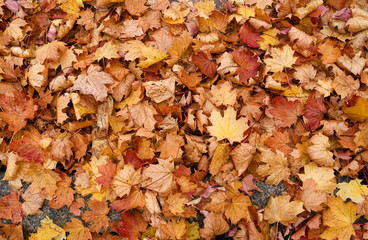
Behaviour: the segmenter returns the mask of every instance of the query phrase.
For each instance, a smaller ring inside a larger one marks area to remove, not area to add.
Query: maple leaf
[[[311,146],[307,147],[307,151],[312,160],[316,162],[318,164],[322,166],[327,166],[332,167],[334,163],[333,154],[329,149],[330,145],[329,138],[321,133],[319,133],[315,135],[310,139]]]
[[[201,236],[205,238],[206,239],[211,239],[216,236],[219,235],[226,233],[229,229],[229,225],[228,224],[223,217],[222,214],[216,214],[212,212],[210,212],[206,217],[204,220],[204,228],[201,228],[200,231]]]
[[[260,37],[264,40],[257,41],[260,49],[265,50],[270,46],[274,46],[279,44],[279,39],[278,41],[277,35],[280,31],[279,30],[275,28],[271,28],[266,31],[263,32]]]
[[[141,102],[139,103],[134,105],[130,107],[126,107],[122,110],[117,113],[118,116],[129,116],[134,123],[138,125],[137,127],[144,127],[150,131],[154,130],[155,128],[156,120],[153,115],[157,114],[157,112],[152,106],[147,103],[149,102]]]
[[[223,118],[218,110],[213,110],[209,119],[213,125],[206,127],[212,136],[216,137],[217,141],[224,139],[228,139],[231,144],[234,142],[239,142],[244,139],[243,134],[249,127],[247,123],[249,119],[241,117],[237,121],[236,116],[236,111],[232,107],[228,107],[224,112]]]
[[[132,15],[139,16],[146,11],[147,7],[145,5],[147,1],[145,0],[126,0],[125,3],[126,10]]]
[[[258,35],[260,34],[254,32],[254,31],[250,25],[249,24],[245,24],[240,28],[239,33],[240,37],[242,41],[250,47],[255,48],[259,48],[260,46],[258,42],[256,41],[260,41],[264,39]]]
[[[131,213],[128,211],[122,213],[121,216],[121,222],[118,226],[114,227],[114,231],[118,232],[121,236],[129,239],[130,240],[134,240],[138,239],[141,235],[141,233],[145,231],[147,226],[147,224],[143,219],[140,213],[136,210],[135,210]]]
[[[145,207],[146,203],[145,195],[141,191],[136,188],[133,188],[133,189],[128,196],[124,196],[123,198],[119,200],[114,200],[116,201],[112,202],[110,206],[116,210],[116,211],[120,211],[124,210],[125,211],[136,208],[140,207],[141,208]],[[155,197],[157,196],[155,195],[154,195]],[[157,204],[157,199],[156,202]],[[162,211],[157,211],[160,212]]]
[[[52,239],[66,239],[66,234],[64,230],[62,228],[55,224],[53,222],[47,215],[45,218],[40,221],[42,226],[37,229],[37,233],[31,233],[29,240]]]
[[[278,150],[284,153],[284,154],[288,154],[292,152],[293,149],[289,146],[290,140],[289,135],[286,131],[284,132],[277,131],[273,131],[273,136],[268,138],[265,142],[266,145],[274,149],[274,150]]]
[[[340,197],[329,197],[327,204],[330,208],[324,212],[323,217],[323,225],[328,227],[320,236],[321,238],[328,239],[349,240],[353,234],[355,237],[355,232],[353,227],[353,223],[360,217],[356,214],[357,210],[352,202],[345,203]]]
[[[338,192],[335,194],[340,197],[341,197],[341,199],[345,201],[349,198],[354,202],[357,203],[363,203],[365,200],[365,196],[367,196],[368,194],[368,187],[367,185],[363,185],[360,183],[364,180],[358,179],[353,179],[355,180],[351,180],[349,183],[343,182],[344,183],[339,183],[337,187],[339,188]]]
[[[54,159],[58,161],[69,160],[72,158],[73,154],[72,147],[73,149],[73,143],[70,139],[70,133],[66,132],[63,133],[62,133],[52,142],[51,149],[51,154]]]
[[[298,219],[297,215],[303,212],[304,211],[303,207],[303,203],[299,201],[290,201],[291,197],[288,195],[282,195],[284,196],[271,197],[267,205],[264,210],[264,219],[268,221],[271,223],[279,222],[284,225],[288,225],[290,223],[295,223]]]
[[[295,101],[289,101],[285,98],[281,96],[272,99],[272,103],[273,107],[268,111],[278,120],[279,120],[278,125],[281,127],[289,127],[297,122],[298,118],[298,117],[302,115],[302,108],[303,106],[301,102],[297,100]]]
[[[70,0],[63,0],[63,2],[60,6],[60,7],[63,11],[67,13],[66,19],[71,19],[75,20],[77,19],[79,15],[78,14],[80,10],[79,7],[78,1]],[[82,5],[83,7],[83,3],[82,1]]]
[[[173,219],[169,219],[167,224],[163,224],[161,225],[163,232],[164,232],[168,235],[169,239],[187,239],[186,237],[187,235],[188,227],[184,218],[179,219],[171,218]]]
[[[79,240],[91,240],[92,238],[89,228],[85,227],[84,228],[83,222],[76,218],[71,218],[71,222],[67,222],[64,227],[63,229],[67,232],[69,232],[68,238]]]
[[[155,48],[151,47],[147,47],[145,44],[138,40],[132,40],[130,41],[124,42],[120,47],[121,51],[125,51],[129,52],[125,54],[125,59],[128,60],[132,61],[138,58],[144,58],[146,59],[140,61],[140,62],[137,66],[144,68],[146,68],[158,62],[159,62],[167,57],[167,54],[160,50],[156,50]]]
[[[252,204],[249,198],[249,196],[245,196],[245,195],[240,193],[231,199],[231,201],[226,207],[225,212],[225,216],[230,220],[232,224],[237,224],[241,219],[245,219],[248,221],[250,218],[248,207],[252,206]]]
[[[176,37],[173,41],[171,46],[169,50],[170,57],[171,58],[166,61],[169,66],[173,66],[175,63],[179,61],[179,60],[183,55],[189,47],[192,42],[193,39],[189,32],[185,31],[181,34],[181,36],[180,37]]]
[[[236,49],[230,54],[232,54],[234,61],[241,66],[237,69],[236,74],[239,74],[239,80],[243,82],[248,82],[246,81],[250,78],[256,77],[257,73],[257,69],[259,65],[258,58],[259,57],[252,52],[252,51],[248,50],[244,50],[238,51],[240,50]]]
[[[310,179],[306,179],[303,183],[303,186],[300,191],[298,191],[296,195],[296,199],[303,201],[304,207],[309,211],[313,210],[314,211],[319,211],[323,209],[322,204],[327,201],[327,194],[323,192],[319,191],[316,190],[317,186],[316,182],[313,179],[309,178]]]
[[[30,131],[24,132],[24,135],[19,139],[14,139],[14,137],[9,145],[9,150],[18,154],[18,156],[23,157],[30,161],[31,162],[38,162],[42,163],[43,161],[44,154],[40,144],[42,141],[42,137],[41,135],[36,128],[32,127],[30,127]]]
[[[112,185],[117,196],[123,196],[130,193],[131,187],[139,183],[141,176],[140,172],[135,170],[133,165],[129,164],[125,164],[123,168],[117,171],[113,179],[112,184]]]
[[[319,45],[318,50],[322,55],[321,59],[323,64],[325,65],[330,64],[336,62],[339,57],[341,56],[341,52],[336,42],[331,40],[328,40],[322,44]]]
[[[94,59],[99,61],[100,60],[104,58],[109,59],[115,58],[119,58],[120,57],[118,53],[119,49],[118,45],[111,41],[110,41],[106,43],[102,46],[103,47],[98,48],[94,54]]]
[[[344,74],[339,74],[334,80],[332,84],[333,87],[337,94],[338,94],[342,97],[340,98],[345,98],[348,96],[350,96],[355,92],[359,90],[360,84],[359,80],[355,80],[351,75],[347,76]]]
[[[215,151],[213,156],[209,167],[209,171],[211,174],[215,176],[219,171],[222,165],[223,166],[226,162],[227,164],[230,152],[230,150],[228,144],[219,144]]]
[[[37,109],[37,105],[34,105],[33,99],[28,96],[24,93],[18,90],[14,90],[13,97],[11,97],[4,95],[0,95],[0,105],[4,112],[0,112],[0,116],[9,126],[9,131],[18,131],[25,127],[27,123],[27,119],[32,119]]]
[[[56,186],[57,188],[54,194],[53,198],[49,203],[50,206],[55,209],[59,209],[65,205],[69,207],[72,203],[74,199],[74,195],[75,191],[70,187],[71,183],[71,178],[65,175],[64,175],[62,181],[57,182]]]
[[[27,189],[23,195],[22,193],[22,198],[24,201],[22,205],[22,208],[25,215],[28,215],[39,214],[43,212],[39,210],[42,206],[44,201],[44,198],[38,193],[37,192],[35,193],[31,191],[33,189]]]
[[[320,125],[320,121],[324,118],[324,114],[328,111],[327,110],[323,102],[323,98],[321,97],[317,98],[315,95],[316,93],[314,90],[310,95],[307,101],[303,110],[304,116],[308,121],[307,126],[308,126],[313,130],[317,129]]]
[[[239,176],[244,172],[245,172],[251,162],[256,151],[255,146],[252,144],[241,143],[241,144],[231,151],[230,155],[237,171]]]
[[[354,106],[349,107],[345,107],[343,108],[343,112],[347,115],[354,121],[363,121],[367,119],[368,117],[368,100],[364,98],[361,98],[359,97]]]
[[[158,159],[159,164],[153,165],[155,164],[152,164],[147,168],[143,171],[143,175],[147,178],[148,178],[152,179],[147,187],[147,188],[157,192],[165,193],[171,190],[173,182],[173,177],[174,164],[172,160],[170,159],[165,160],[163,159]]]
[[[201,72],[207,76],[207,77],[212,78],[215,76],[216,72],[216,67],[217,69],[216,63],[212,61],[212,57],[210,53],[198,52],[196,55],[192,56],[192,60],[195,65],[199,68]]]
[[[98,170],[101,175],[102,176],[97,177],[96,180],[100,185],[101,183],[103,187],[106,188],[110,186],[112,181],[113,176],[115,175],[116,165],[111,162],[109,158],[106,162],[106,164],[103,164],[98,166]]]
[[[105,72],[101,71],[101,67],[97,65],[90,65],[90,66],[87,71],[87,74],[80,74],[77,79],[74,83],[73,90],[79,90],[81,93],[86,94],[90,94],[94,96],[97,101],[103,101],[106,99],[107,95],[107,90],[108,90],[105,84],[111,84],[113,83],[113,79],[110,74],[109,74]]]
[[[267,185],[268,184],[272,184],[277,185],[283,180],[287,180],[290,174],[290,170],[288,167],[288,163],[287,159],[282,151],[276,150],[276,154],[269,149],[267,149],[263,151],[262,152],[260,156],[260,161],[261,161],[266,164],[264,164],[259,166],[256,171],[262,176],[268,176],[266,180]]]
[[[13,20],[5,30],[4,33],[5,34],[12,37],[15,41],[19,41],[23,39],[25,35],[24,27],[28,24],[26,21],[21,18],[15,18],[17,19]]]
[[[62,53],[66,51],[67,49],[64,42],[57,41],[53,41],[53,42],[43,45],[36,50],[36,57],[38,61],[42,64],[47,60],[55,62],[59,60]]]
[[[233,87],[230,81],[226,81],[226,82],[215,85],[212,85],[211,90],[212,98],[211,96],[210,101],[214,103],[217,107],[222,105],[227,106],[231,106],[235,104],[236,102],[237,94],[237,90],[232,88]]]
[[[292,57],[295,51],[288,45],[286,45],[282,48],[271,48],[271,58],[264,59],[265,64],[270,67],[270,71],[275,72],[281,72],[286,68],[291,68],[294,63],[295,65],[295,63],[297,59],[296,57]]]
[[[317,185],[316,189],[317,191],[321,191],[327,193],[331,193],[335,190],[336,186],[337,186],[333,169],[326,167],[318,167],[317,164],[313,162],[309,164],[304,166],[304,174],[298,174],[299,178],[303,181],[303,183],[308,179],[313,179]]]
[[[87,222],[92,222],[92,225],[89,227],[91,232],[100,232],[101,229],[104,228],[106,232],[109,222],[110,218],[107,215],[110,210],[108,206],[107,202],[95,200],[92,200],[88,202],[88,207],[92,210],[84,212],[82,219]]]
[[[9,195],[7,195],[3,196],[0,200],[0,218],[11,219],[13,224],[15,224],[21,221],[23,216],[22,204],[19,200],[19,195],[15,192],[11,191]]]
[[[185,198],[181,198],[182,194],[181,193],[177,193],[173,194],[171,192],[166,200],[166,205],[168,209],[172,214],[177,215],[183,213],[184,211],[183,206],[189,201]]]

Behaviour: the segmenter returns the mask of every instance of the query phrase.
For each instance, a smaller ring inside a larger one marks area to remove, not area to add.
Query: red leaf
[[[130,240],[134,240],[138,239],[141,235],[142,232],[146,231],[147,224],[143,219],[140,213],[136,210],[134,210],[132,214],[128,211],[122,213],[121,216],[121,224],[120,222],[112,229],[117,232],[123,237],[125,237],[129,239]]]
[[[239,32],[240,37],[242,41],[250,47],[255,48],[259,48],[259,43],[258,45],[257,41],[263,40],[263,38],[259,36],[260,35],[254,32],[252,27],[247,24],[246,24],[244,25],[243,25]]]
[[[125,161],[125,163],[129,163],[133,165],[135,169],[136,170],[142,167],[144,164],[142,160],[138,158],[136,152],[133,150],[128,150],[126,154]]]
[[[10,195],[3,196],[0,200],[0,218],[11,219],[12,219],[12,223],[16,224],[22,220],[23,214],[22,208],[22,204],[19,200],[19,195],[15,192],[11,192]]]
[[[196,66],[200,69],[201,72],[207,76],[207,77],[212,78],[215,76],[216,72],[216,64],[212,61],[212,57],[210,53],[207,54],[203,52],[200,52],[196,55],[192,56],[192,60]]]
[[[257,55],[254,55],[252,51],[248,50],[244,50],[240,51],[236,49],[232,54],[233,57],[235,62],[240,65],[240,68],[238,68],[237,73],[239,76],[240,81],[245,82],[250,78],[255,77],[257,74],[257,67],[259,66],[258,57]]]
[[[320,121],[324,118],[324,114],[328,111],[327,110],[323,102],[323,98],[322,97],[316,98],[315,95],[316,91],[313,91],[310,95],[306,103],[305,107],[303,111],[305,118],[309,120],[308,121],[307,126],[311,128],[313,130],[317,129],[320,125]]]
[[[103,175],[96,178],[96,181],[100,184],[105,188],[109,187],[111,185],[111,181],[115,173],[116,168],[116,164],[113,164],[108,158],[107,160],[107,164],[105,164],[98,166],[98,171]]]
[[[18,90],[13,91],[13,98],[5,95],[0,96],[0,106],[3,108],[4,112],[0,112],[0,116],[9,126],[9,131],[18,131],[25,127],[27,123],[27,119],[30,119],[34,117],[34,114],[37,108],[33,103],[33,99],[29,97],[25,94]]]
[[[9,145],[9,150],[17,153],[20,157],[24,157],[25,158],[31,162],[38,162],[42,163],[43,161],[42,159],[43,151],[40,145],[38,144],[40,143],[42,139],[41,135],[38,131],[38,130],[33,127],[30,127],[30,131],[25,133],[20,139],[14,139],[14,137]]]
[[[281,127],[289,127],[294,124],[295,124],[298,118],[298,116],[302,115],[302,103],[298,101],[289,101],[285,98],[281,96],[272,99],[272,102],[273,106],[269,111],[274,117],[275,119],[280,120],[279,124],[277,124]]]

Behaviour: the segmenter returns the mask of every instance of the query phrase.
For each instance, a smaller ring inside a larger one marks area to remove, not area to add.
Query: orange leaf
[[[92,201],[88,202],[88,207],[92,210],[84,212],[82,219],[87,222],[92,222],[92,225],[89,227],[92,232],[100,232],[101,229],[104,228],[106,232],[109,222],[110,218],[107,215],[110,210],[106,201],[90,200]]]

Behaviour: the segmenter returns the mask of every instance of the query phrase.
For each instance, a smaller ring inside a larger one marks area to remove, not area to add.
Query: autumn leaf
[[[200,230],[200,235],[206,239],[211,239],[216,236],[219,235],[226,233],[229,229],[229,226],[227,222],[223,219],[222,214],[216,214],[212,212],[210,212],[206,217],[204,220],[204,228]]]
[[[293,56],[294,52],[290,46],[288,45],[287,45],[282,48],[271,48],[271,58],[268,58],[263,61],[267,64],[266,65],[270,67],[270,71],[275,72],[281,72],[286,68],[291,68],[293,64],[295,64],[297,58]]]
[[[257,169],[257,174],[258,174],[264,177],[267,177],[266,182],[268,184],[272,184],[277,185],[283,180],[287,180],[288,177],[290,173],[290,169],[288,167],[288,162],[286,157],[285,154],[278,150],[277,149],[275,153],[268,149],[267,149],[263,151],[262,152],[260,156],[260,161],[265,164],[260,165]]]
[[[246,196],[242,194],[238,194],[238,195],[234,197],[231,199],[231,203],[227,206],[225,212],[225,216],[230,220],[232,224],[236,224],[242,219],[244,219],[249,220],[250,218],[248,207],[250,207],[252,204],[248,196]]]
[[[233,58],[236,63],[241,66],[237,69],[236,73],[240,75],[239,76],[240,81],[245,82],[250,78],[256,77],[257,75],[257,69],[259,65],[258,58],[258,56],[253,54],[253,52],[249,50],[245,51],[245,50],[240,51],[236,48],[232,53]]]
[[[298,174],[299,178],[303,181],[303,183],[309,179],[313,179],[317,185],[316,190],[328,193],[332,193],[335,189],[337,185],[336,182],[334,174],[333,169],[326,167],[318,167],[316,163],[311,163],[309,164],[304,166],[304,174]]]
[[[345,182],[339,183],[337,187],[339,188],[338,192],[335,194],[340,197],[341,197],[342,200],[347,201],[345,200],[350,199],[355,203],[363,203],[368,193],[368,189],[367,185],[365,185],[361,184],[363,180],[359,179],[355,179],[347,183]]]
[[[212,78],[215,76],[216,72],[216,63],[212,61],[212,59],[211,54],[202,52],[200,52],[193,56],[192,57],[193,63],[199,68],[201,72],[207,76],[207,77]]]
[[[209,171],[212,175],[216,175],[219,171],[222,165],[223,165],[228,162],[230,150],[228,146],[228,144],[219,144],[215,151],[213,156],[209,167]]]
[[[349,116],[353,121],[364,121],[368,116],[368,100],[364,98],[361,98],[359,97],[354,106],[349,107],[345,107],[343,108],[343,112]]]
[[[328,40],[322,44],[319,45],[318,50],[322,55],[321,59],[323,64],[330,64],[336,62],[339,57],[341,56],[341,52],[339,48],[338,47],[336,42],[331,40]]]
[[[318,97],[318,99],[315,95],[316,93],[315,91],[310,94],[310,95],[307,101],[303,110],[304,116],[308,121],[307,126],[311,127],[312,131],[313,130],[317,129],[320,125],[320,121],[324,118],[324,114],[325,114],[327,110],[323,102],[323,98],[322,97]]]
[[[5,95],[0,95],[0,105],[3,111],[0,112],[0,116],[9,126],[9,131],[18,131],[25,127],[27,123],[27,119],[31,119],[34,118],[37,109],[37,105],[34,105],[33,99],[32,99],[24,93],[16,89],[13,93],[13,98]]]
[[[256,41],[260,41],[264,39],[258,35],[260,34],[255,33],[251,26],[248,24],[244,24],[240,29],[239,34],[242,41],[250,47],[255,48],[259,48],[260,46],[258,42]]]
[[[188,227],[186,223],[184,218],[178,219],[174,219],[169,219],[167,224],[163,225],[162,226],[162,230],[167,234],[170,239],[187,239],[186,237],[188,229]]]
[[[329,138],[321,133],[318,134],[313,136],[310,140],[311,146],[307,147],[307,151],[312,160],[316,162],[318,164],[322,166],[327,166],[332,167],[334,163],[333,154],[330,150],[329,152],[330,145]]]
[[[156,49],[152,47],[148,47],[143,43],[140,41],[136,40],[132,40],[124,43],[120,46],[121,51],[125,51],[129,52],[125,55],[125,59],[131,61],[140,58],[142,59],[138,65],[139,66],[143,68],[146,68],[158,62],[159,62],[167,57],[167,54],[160,50],[156,50]]]
[[[352,202],[344,203],[340,197],[330,197],[327,202],[329,209],[324,212],[323,217],[323,225],[328,227],[320,236],[321,238],[328,239],[333,239],[346,240],[350,239],[352,235],[355,236],[355,232],[353,227],[353,223],[360,217],[356,214],[357,210]]]
[[[289,223],[293,223],[297,221],[298,219],[297,215],[303,212],[304,211],[303,207],[303,203],[298,201],[290,201],[290,196],[288,195],[282,195],[284,196],[271,197],[264,211],[264,218],[270,222],[271,223],[279,222],[284,225],[288,225]]]
[[[92,238],[89,228],[84,227],[83,222],[76,218],[71,218],[71,222],[67,222],[64,227],[63,229],[67,232],[69,232],[68,238],[70,238],[78,240],[91,240]]]
[[[159,159],[159,164],[153,164],[151,165],[143,171],[143,176],[147,177],[145,178],[150,178],[151,180],[147,186],[147,188],[157,192],[162,192],[162,193],[170,191],[172,187],[173,179],[173,175],[172,171],[174,170],[174,165],[173,161],[169,159],[165,160],[163,159]]]
[[[122,213],[121,216],[121,223],[113,229],[117,232],[123,237],[130,239],[128,240],[133,240],[138,238],[146,229],[147,224],[137,210],[135,210],[131,213],[128,211]]]
[[[218,142],[219,141],[224,139],[228,139],[230,143],[237,142],[241,141],[244,137],[243,138],[243,134],[249,127],[247,123],[248,120],[245,118],[236,119],[236,111],[231,107],[229,107],[225,110],[223,118],[218,110],[213,110],[209,119],[213,125],[206,127],[212,136],[216,137]]]
[[[139,183],[141,176],[140,172],[135,170],[133,165],[129,164],[127,164],[121,169],[116,171],[116,173],[114,177],[113,176],[112,185],[114,190],[117,195],[121,197],[127,194],[129,194],[132,187],[133,186]]]
[[[273,107],[269,110],[272,115],[278,120],[281,121],[277,124],[281,127],[289,127],[297,122],[298,118],[298,117],[302,115],[302,108],[303,106],[301,102],[297,100],[295,101],[289,101],[285,98],[280,96],[272,99],[272,103]]]
[[[106,164],[99,165],[98,168],[99,173],[101,173],[101,176],[97,177],[96,180],[100,185],[101,183],[103,187],[106,188],[110,186],[112,182],[112,179],[115,174],[116,166],[116,164],[114,164],[108,159],[106,162]]]
[[[84,212],[82,219],[87,222],[92,222],[92,225],[89,227],[91,232],[99,232],[103,227],[106,231],[109,224],[110,219],[107,215],[110,210],[108,206],[107,202],[101,202],[97,200],[92,200],[88,202],[88,207],[92,210]]]
[[[55,224],[47,215],[45,218],[41,220],[41,227],[37,229],[37,232],[35,233],[31,233],[30,240],[51,239],[64,239],[66,238],[66,234],[64,230],[60,227]]]
[[[101,67],[100,67],[96,65],[90,65],[90,66],[87,71],[87,74],[80,74],[74,84],[73,89],[75,90],[79,90],[81,93],[86,94],[90,94],[94,96],[97,101],[102,101],[106,99],[107,95],[107,90],[108,90],[105,84],[112,84],[113,82],[111,75],[103,71],[101,71]]]

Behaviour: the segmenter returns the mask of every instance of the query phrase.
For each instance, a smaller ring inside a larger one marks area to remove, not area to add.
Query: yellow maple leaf
[[[66,239],[66,234],[64,230],[60,227],[53,223],[53,222],[47,215],[45,218],[41,220],[41,225],[42,226],[37,229],[37,233],[31,233],[29,240],[41,240],[58,239],[58,240],[62,239]]]
[[[245,196],[245,195],[240,193],[240,194],[231,199],[231,203],[226,207],[225,212],[225,216],[230,220],[232,224],[236,224],[242,219],[244,219],[249,220],[250,218],[248,207],[252,206],[252,204],[249,198],[249,196]]]
[[[216,175],[223,164],[224,165],[227,161],[228,163],[229,153],[230,155],[230,150],[228,146],[228,144],[220,144],[216,149],[214,153],[214,155],[211,161],[209,168],[209,170],[212,175]]]
[[[114,58],[118,58],[120,57],[118,53],[119,49],[117,45],[111,41],[110,41],[106,43],[102,46],[103,47],[98,48],[94,54],[94,59],[99,61],[100,60],[103,58],[110,59]]]
[[[352,180],[348,183],[344,182],[338,184],[339,191],[335,195],[340,196],[345,202],[349,197],[353,202],[358,203],[363,203],[365,199],[364,197],[368,195],[368,187],[367,185],[363,185],[360,183],[364,180],[359,179],[356,179]]]
[[[328,193],[332,193],[335,189],[337,185],[336,182],[334,172],[332,168],[324,167],[318,167],[316,163],[312,162],[309,164],[304,166],[304,174],[298,174],[299,178],[303,181],[303,184],[307,179],[311,178],[315,181],[317,185],[316,190]]]
[[[80,10],[79,5],[80,7],[80,1],[72,0],[64,0],[60,7],[63,11],[67,13],[66,19],[71,19],[76,20],[79,16],[78,14]]]
[[[146,68],[164,59],[168,56],[166,53],[159,49],[154,49],[156,48],[146,46],[144,43],[138,40],[132,40],[126,42],[122,44],[120,49],[123,51],[127,51],[128,52],[125,56],[125,60],[129,60],[132,61],[138,58],[140,58],[140,62],[137,66],[144,68]]]
[[[256,42],[259,43],[260,47],[259,48],[263,50],[265,50],[270,46],[274,46],[279,44],[279,39],[278,41],[277,34],[281,31],[277,30],[279,29],[273,28],[266,31],[264,31],[262,35],[259,36],[263,38],[264,39]]]
[[[264,210],[264,219],[271,223],[279,222],[284,225],[288,225],[290,223],[295,223],[298,219],[297,215],[304,211],[303,207],[303,203],[299,201],[290,201],[291,196],[287,195],[281,195],[283,196],[271,197],[267,205]]]
[[[207,127],[207,128],[211,135],[217,138],[217,142],[223,139],[228,139],[231,144],[234,142],[239,142],[244,139],[243,134],[249,127],[247,123],[249,119],[242,117],[236,120],[236,111],[231,107],[229,107],[225,110],[223,118],[218,110],[213,110],[209,119],[213,125]]]
[[[355,232],[353,226],[353,224],[359,216],[355,214],[357,210],[352,201],[346,203],[339,197],[330,197],[327,204],[330,208],[324,212],[323,217],[323,225],[328,227],[320,236],[321,238],[329,240],[335,239],[342,240],[349,240],[353,234],[355,237]]]
[[[273,58],[268,58],[263,61],[270,67],[270,71],[275,72],[279,72],[283,71],[284,68],[291,68],[294,63],[296,62],[297,58],[293,56],[293,55],[295,51],[288,45],[287,45],[282,48],[272,48],[271,51],[271,57]]]
[[[368,99],[360,98],[359,98],[354,106],[350,107],[345,107],[343,108],[343,112],[354,121],[364,121],[367,117],[368,119]]]
[[[188,203],[188,201],[186,198],[182,198],[182,193],[177,193],[173,194],[171,192],[166,200],[166,203],[170,212],[172,212],[172,214],[176,215],[184,212],[184,204]]]

